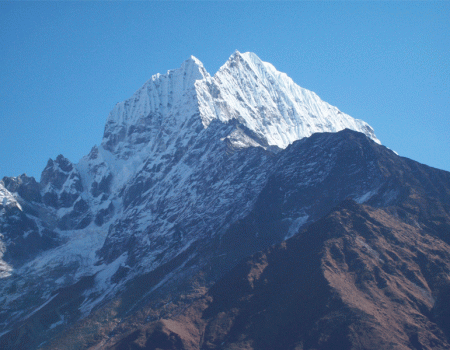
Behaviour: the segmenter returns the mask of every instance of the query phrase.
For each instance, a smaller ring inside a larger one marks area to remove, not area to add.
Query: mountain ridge
[[[5,260],[0,260],[0,268],[5,277],[0,285],[0,300],[4,307],[0,312],[0,346],[7,348],[51,347],[60,340],[82,348],[111,340],[119,341],[128,330],[119,330],[141,312],[150,312],[149,323],[166,312],[157,304],[169,294],[178,301],[189,289],[200,298],[244,258],[298,235],[348,198],[377,209],[391,210],[409,225],[419,225],[444,242],[448,240],[450,201],[450,174],[400,157],[380,144],[371,127],[346,115],[319,99],[317,95],[296,85],[285,75],[253,54],[235,52],[213,77],[208,74],[199,60],[192,56],[180,68],[152,76],[130,99],[117,104],[107,119],[103,141],[76,164],[61,156],[49,161],[42,174],[40,184],[28,177],[4,178],[0,183],[0,228],[3,233],[0,249]],[[90,327],[99,327],[94,339],[80,340],[74,332],[88,334]],[[118,331],[119,338],[104,334]]]

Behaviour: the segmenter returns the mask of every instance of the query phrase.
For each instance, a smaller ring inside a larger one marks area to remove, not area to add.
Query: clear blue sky
[[[374,127],[376,134],[382,143],[401,155],[450,172],[450,2],[106,2],[0,2],[0,104],[0,176],[15,176],[26,173],[39,179],[48,159],[62,154],[75,163],[95,145],[100,143],[106,118],[115,104],[131,96],[151,75],[179,67],[191,54],[201,60],[210,74],[214,74],[236,49],[242,52],[251,51],[289,75],[299,85],[315,92],[323,99],[351,116],[364,120]]]

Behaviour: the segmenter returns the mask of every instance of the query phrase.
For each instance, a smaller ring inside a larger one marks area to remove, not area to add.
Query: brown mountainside
[[[52,299],[12,331],[0,338],[5,348],[74,349],[411,349],[449,349],[450,342],[450,173],[429,167],[399,156],[357,132],[346,130],[337,133],[316,134],[294,143],[285,150],[266,159],[272,162],[270,175],[259,193],[249,214],[233,222],[223,234],[207,236],[155,269],[127,281],[113,297],[106,299],[87,316],[80,315],[80,306],[87,301],[86,293],[93,285],[96,276],[86,276],[75,284],[54,291]],[[127,268],[119,268],[110,281],[118,285],[127,275]],[[74,320],[51,328],[61,318]],[[113,242],[111,248],[124,250],[129,248]],[[304,226],[291,232],[297,221]],[[241,151],[240,157],[252,155]],[[136,244],[130,252],[141,248]]]
[[[99,348],[112,349],[367,349],[448,349],[450,332],[450,247],[426,227],[408,224],[394,211],[376,209],[347,200],[322,219],[294,237],[263,252],[257,253],[237,266],[211,288],[205,296],[195,301],[187,308],[173,306],[173,310],[160,319],[145,325],[127,324],[130,329],[126,336],[113,337]]]

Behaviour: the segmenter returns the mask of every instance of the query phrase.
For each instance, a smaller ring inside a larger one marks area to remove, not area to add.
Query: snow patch
[[[0,279],[6,278],[12,275],[11,274],[11,273],[13,270],[12,266],[11,266],[1,259],[1,258],[3,255],[3,253],[0,253]]]
[[[296,234],[299,230],[307,221],[309,217],[309,215],[303,215],[294,220],[293,221],[290,226],[288,230],[288,232],[285,238],[284,237],[285,240],[290,238]]]
[[[371,190],[373,191],[369,191],[363,195],[358,197],[354,199],[357,203],[361,204],[367,201],[376,194],[379,192],[376,190]]]
[[[64,324],[64,315],[60,315],[60,320],[50,325],[49,329],[53,329],[60,325]]]
[[[29,318],[37,312],[47,305],[55,298],[60,294],[58,293],[57,293],[50,298],[44,303],[27,315],[27,317],[25,317],[25,320]]]
[[[21,206],[16,199],[15,196],[6,189],[0,181],[0,206],[2,206],[8,208],[17,207],[18,209],[22,211],[22,207]]]

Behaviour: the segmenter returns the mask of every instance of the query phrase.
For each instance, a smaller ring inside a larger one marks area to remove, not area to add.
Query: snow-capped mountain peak
[[[311,135],[316,132],[336,132],[346,128],[362,132],[380,144],[372,129],[367,123],[353,118],[343,113],[337,108],[323,101],[313,92],[300,87],[284,73],[279,72],[272,64],[263,61],[254,53],[241,53],[237,50],[212,78],[208,79],[204,89],[210,92],[209,100],[204,92],[199,94],[201,110],[210,116],[213,112],[218,119],[224,122],[236,119],[253,133],[261,146],[265,144],[285,148],[294,141]]]
[[[152,76],[132,97],[116,105],[107,119],[102,146],[105,149],[115,153],[132,145],[139,145],[148,144],[161,130],[169,125],[173,127],[180,127],[187,119],[197,112],[197,104],[195,100],[195,81],[203,79],[209,76],[202,63],[192,55],[190,58],[183,62],[180,68],[169,71],[165,74],[157,74]]]
[[[314,93],[297,85],[284,73],[277,71],[273,65],[263,61],[254,53],[236,51],[212,78],[199,60],[193,56],[183,62],[180,68],[169,71],[165,74],[155,74],[130,98],[116,105],[108,117],[101,147],[117,155],[122,159],[127,159],[143,148],[167,147],[169,140],[182,133],[181,129],[193,124],[187,121],[195,115],[206,129],[214,118],[224,123],[235,120],[247,131],[245,135],[238,131],[233,133],[235,139],[236,133],[242,134],[241,140],[253,140],[245,143],[248,147],[258,145],[263,147],[274,146],[285,148],[294,141],[318,132],[335,132],[347,128],[362,132],[379,143],[371,127],[365,122],[352,118],[322,100]]]
[[[85,185],[96,199],[101,193],[107,194],[110,190],[119,191],[125,184],[142,166],[149,156],[156,161],[170,159],[182,149],[186,150],[204,129],[208,128],[213,120],[226,124],[233,122],[234,127],[222,139],[235,148],[257,147],[283,149],[293,142],[317,132],[336,132],[346,128],[362,132],[379,143],[371,127],[363,121],[352,118],[322,100],[314,93],[297,85],[285,73],[279,72],[272,64],[262,61],[255,53],[235,51],[213,77],[208,73],[200,60],[193,56],[184,61],[178,69],[170,70],[165,74],[155,74],[131,97],[115,106],[107,119],[102,143],[76,166]]]

